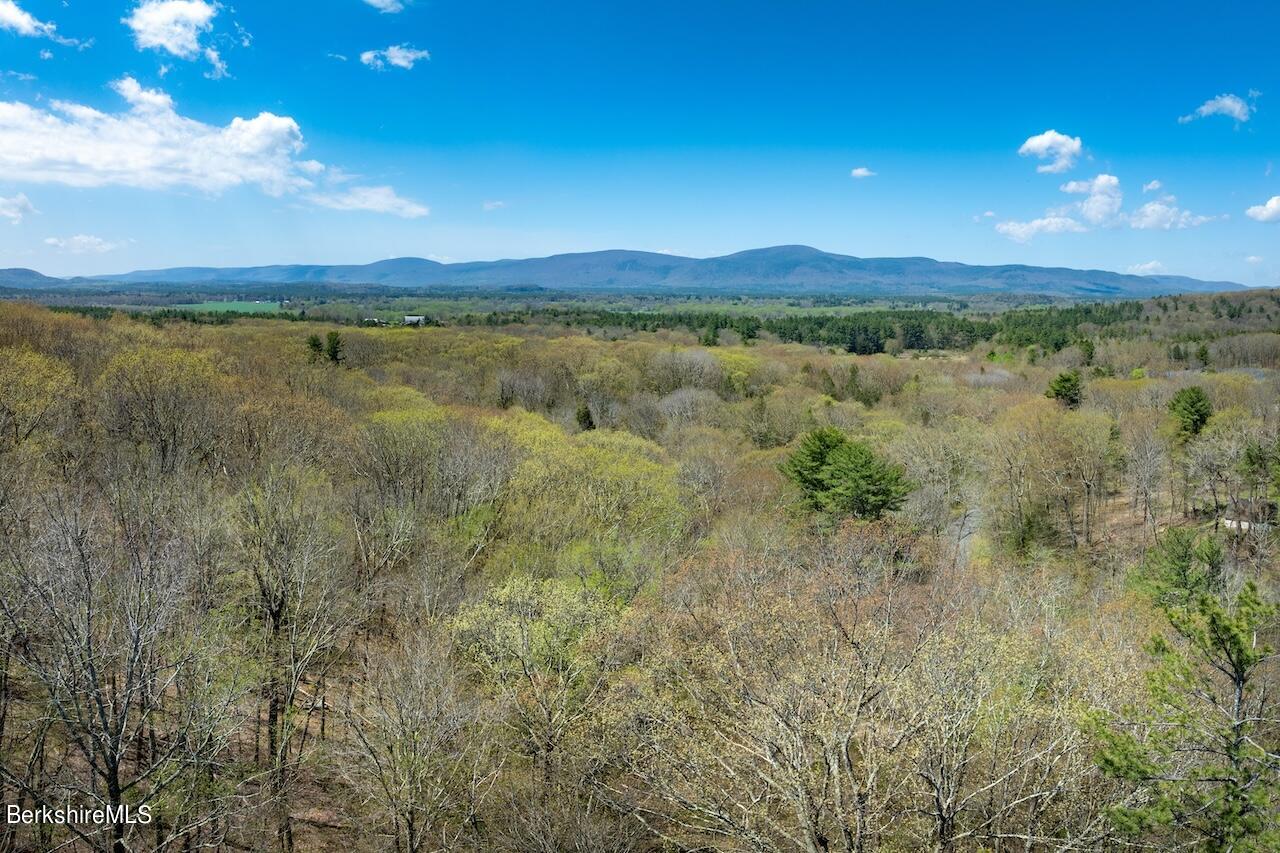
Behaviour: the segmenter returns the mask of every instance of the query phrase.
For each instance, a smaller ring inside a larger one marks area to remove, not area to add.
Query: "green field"
[[[282,310],[277,302],[231,301],[207,301],[199,303],[175,305],[171,308],[203,312],[267,313],[278,313]]]

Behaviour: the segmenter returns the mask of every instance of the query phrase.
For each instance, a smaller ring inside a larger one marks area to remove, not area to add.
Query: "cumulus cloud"
[[[1165,266],[1159,261],[1153,260],[1148,262],[1133,265],[1127,268],[1127,272],[1132,275],[1153,275],[1165,273]]]
[[[1028,222],[1008,221],[998,223],[995,227],[997,232],[1015,241],[1026,243],[1043,234],[1080,233],[1089,231],[1091,226],[1102,226],[1116,223],[1124,200],[1118,177],[1107,174],[1099,174],[1092,179],[1067,182],[1060,187],[1061,191],[1068,194],[1086,196],[1081,201],[1047,211],[1045,216]]]
[[[56,248],[61,252],[71,254],[101,254],[110,252],[122,247],[127,243],[110,242],[96,236],[81,234],[66,238],[49,237],[44,240],[45,244]]]
[[[55,24],[39,20],[18,6],[15,0],[0,0],[0,29],[13,32],[20,36],[47,38],[65,45],[77,45],[78,41],[61,37],[57,33]]]
[[[1143,185],[1142,189],[1144,194],[1146,193],[1160,191],[1163,187],[1162,181],[1157,180],[1153,180]]]
[[[219,5],[203,0],[143,0],[123,22],[132,30],[138,50],[152,49],[161,51],[186,60],[194,60],[203,56],[212,66],[207,76],[218,79],[227,75],[227,68],[216,48],[201,44],[201,37],[213,29],[213,21],[219,11]]]
[[[1191,114],[1179,117],[1179,123],[1185,124],[1201,118],[1217,115],[1227,116],[1233,119],[1238,123],[1247,122],[1256,109],[1254,105],[1233,94],[1222,94],[1205,102]],[[1250,98],[1256,98],[1260,93],[1250,89]]]
[[[1167,195],[1159,199],[1143,205],[1129,217],[1131,227],[1140,230],[1178,230],[1198,226],[1212,220],[1213,217],[1197,215],[1177,206],[1176,196]]]
[[[1087,197],[1078,204],[1078,208],[1085,221],[1095,225],[1101,225],[1112,221],[1120,211],[1123,204],[1123,195],[1118,177],[1107,174],[1100,174],[1091,180],[1085,181],[1071,181],[1061,187],[1062,192],[1073,194],[1083,194]]]
[[[1056,215],[1052,215],[1026,222],[1008,221],[995,224],[996,231],[1017,242],[1026,243],[1042,234],[1077,233],[1088,231],[1086,227],[1071,217]]]
[[[416,49],[406,44],[386,48],[381,50],[372,50],[363,52],[360,56],[360,61],[367,66],[379,70],[385,69],[388,65],[407,70],[411,70],[418,61],[431,59],[428,51]]]
[[[1054,174],[1064,172],[1072,168],[1083,151],[1082,140],[1078,137],[1071,137],[1051,129],[1038,135],[1028,138],[1020,148],[1018,153],[1023,156],[1031,156],[1050,161],[1037,167],[1037,172]]]
[[[1255,220],[1261,222],[1280,222],[1280,196],[1273,196],[1264,204],[1252,206],[1246,210],[1246,215]]]
[[[408,219],[426,217],[430,212],[429,208],[398,196],[390,186],[378,186],[374,187],[354,187],[338,193],[315,193],[308,195],[308,199],[319,206],[342,211],[363,211],[389,214]]]
[[[214,193],[243,185],[256,185],[275,196],[307,186],[298,157],[303,147],[301,131],[294,119],[263,112],[253,119],[235,118],[227,126],[212,126],[177,114],[171,96],[160,90],[143,88],[134,78],[124,77],[111,86],[130,108],[123,113],[109,114],[75,103],[54,100],[47,110],[19,102],[0,102],[0,178],[39,183],[56,183],[79,187],[127,186],[151,189],[186,187]]]
[[[25,194],[20,193],[12,198],[0,197],[0,218],[7,219],[14,225],[20,225],[25,217],[38,212]]]
[[[1216,217],[1197,215],[1178,206],[1176,196],[1166,195],[1144,204],[1132,213],[1122,212],[1124,197],[1119,179],[1111,174],[1100,174],[1091,179],[1070,181],[1059,187],[1063,193],[1085,196],[1081,201],[1048,210],[1045,217],[1028,222],[1004,222],[995,226],[998,232],[1020,242],[1027,242],[1040,234],[1088,231],[1095,227],[1115,227],[1127,224],[1137,230],[1179,230],[1198,226],[1211,221]],[[1157,180],[1144,185],[1144,191],[1157,189],[1161,186]],[[1276,205],[1280,209],[1280,199],[1275,199]]]
[[[855,168],[851,171],[851,177],[858,179],[863,179],[873,177],[878,174],[867,167],[863,166]]]
[[[397,13],[401,11],[405,8],[405,4],[400,0],[363,0],[366,4],[378,10],[383,13]]]
[[[210,125],[179,114],[170,95],[160,90],[143,88],[134,78],[124,77],[111,85],[129,107],[121,113],[107,113],[76,103],[53,101],[47,110],[19,102],[0,102],[0,180],[58,184],[83,188],[122,186],[153,190],[192,189],[213,194],[239,187],[256,187],[269,195],[312,194],[316,204],[350,210],[380,210],[398,215],[426,209],[405,200],[397,200],[388,187],[353,187],[342,196],[326,196],[315,183],[332,171],[338,181],[342,173],[316,161],[302,158],[305,141],[295,119],[264,112],[251,119],[237,117],[225,126]]]

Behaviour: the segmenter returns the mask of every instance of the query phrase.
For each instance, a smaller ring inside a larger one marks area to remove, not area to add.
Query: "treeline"
[[[1144,306],[1143,302],[1124,302],[1095,303],[1058,307],[1013,310],[1000,315],[996,320],[998,342],[1013,347],[1038,346],[1050,352],[1057,352],[1098,330],[1119,324],[1138,322],[1143,317]]]
[[[1280,334],[1239,335],[1209,347],[1212,362],[1240,361],[1248,371],[1167,370],[1164,342],[1099,339],[1088,371],[1081,348],[991,362],[974,352],[918,361],[757,339],[750,347],[580,333],[554,324],[389,329],[245,319],[223,326],[116,314],[106,320],[0,304],[0,802],[19,808],[103,808],[107,822],[0,824],[0,851],[344,851],[826,853],[1280,849],[1280,640],[1274,519],[1280,468],[1280,382],[1260,359],[1274,359]]]
[[[1038,346],[1047,352],[1057,352],[1073,344],[1117,326],[1142,321],[1145,303],[1134,301],[1016,309],[988,317],[932,310],[869,310],[846,314],[796,313],[773,317],[711,311],[618,311],[584,308],[541,308],[466,315],[454,321],[461,325],[501,326],[546,323],[581,328],[616,329],[643,332],[677,329],[694,332],[706,346],[719,343],[719,332],[732,331],[743,341],[753,341],[764,331],[785,342],[838,347],[852,354],[869,355],[893,350],[966,349],[979,342],[990,341],[1012,347]]]
[[[506,326],[534,323],[552,323],[581,328],[617,328],[646,332],[674,329],[685,330],[699,334],[704,344],[715,345],[722,331],[734,332],[742,341],[753,341],[764,331],[785,342],[834,346],[855,354],[873,354],[885,352],[892,341],[898,341],[903,349],[963,349],[990,337],[996,328],[991,322],[943,312],[922,310],[873,310],[844,315],[800,314],[777,317],[766,317],[710,311],[622,312],[604,310],[543,308],[534,310],[495,312],[483,315],[468,315],[456,321],[462,325]]]
[[[870,311],[838,316],[814,315],[775,318],[765,321],[765,328],[783,341],[841,347],[847,352],[864,355],[886,352],[891,341],[896,341],[902,349],[966,349],[978,342],[990,338],[996,328],[989,322],[955,314],[933,311],[912,310],[908,311]]]

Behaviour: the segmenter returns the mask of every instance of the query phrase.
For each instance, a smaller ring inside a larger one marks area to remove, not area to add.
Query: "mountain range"
[[[530,286],[564,290],[719,291],[741,293],[823,293],[876,296],[917,296],[990,293],[1034,294],[1057,297],[1102,299],[1241,289],[1241,284],[1162,275],[1140,276],[1104,271],[1017,265],[979,266],[921,258],[861,258],[829,253],[805,246],[779,246],[702,259],[647,252],[619,250],[557,255],[544,258],[447,264],[420,258],[399,258],[363,265],[281,265],[231,268],[191,267],[139,271],[71,280],[52,279],[30,270],[0,270],[0,287],[46,288],[80,284],[262,284],[317,283],[421,287],[441,286],[485,288]]]

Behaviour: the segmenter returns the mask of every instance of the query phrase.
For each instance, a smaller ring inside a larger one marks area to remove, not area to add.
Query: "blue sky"
[[[704,256],[790,242],[861,256],[921,255],[975,263],[1023,263],[1172,273],[1280,286],[1280,6],[1271,2],[1178,3],[778,2],[517,3],[498,0],[327,0],[233,4],[195,0],[0,0],[0,264],[69,275],[188,264],[345,263],[408,255],[465,261],[622,247]]]

